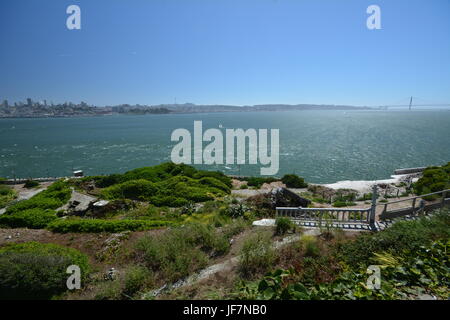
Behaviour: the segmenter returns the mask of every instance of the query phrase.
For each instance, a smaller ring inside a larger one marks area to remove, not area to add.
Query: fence
[[[304,222],[314,223],[320,226],[328,224],[335,225],[345,224],[354,226],[359,225],[365,225],[370,226],[371,218],[372,208],[362,209],[347,209],[325,208],[303,208],[281,207],[276,208],[278,218],[279,217],[287,217],[301,224]]]
[[[450,189],[445,190],[422,195],[413,197],[406,199],[394,201],[383,204],[383,209],[379,216],[381,220],[391,219],[396,218],[401,216],[412,215],[416,215],[424,213],[435,209],[444,207],[446,205],[450,204],[450,198],[447,198],[447,195],[450,195]],[[406,206],[401,206],[404,204]]]
[[[287,217],[293,220],[297,224],[313,226],[323,226],[324,224],[330,224],[335,227],[377,230],[378,229],[375,219],[377,206],[377,186],[375,185],[372,192],[372,203],[371,207],[362,209],[334,208],[313,208],[291,207],[276,207],[276,217]],[[382,204],[378,203],[382,209],[379,215],[379,220],[387,220],[408,215],[416,215],[439,208],[443,207],[450,204],[450,198],[446,198],[450,193],[450,189],[396,201],[389,202]],[[406,203],[407,207],[399,207],[399,203]],[[437,197],[441,199],[434,199]]]

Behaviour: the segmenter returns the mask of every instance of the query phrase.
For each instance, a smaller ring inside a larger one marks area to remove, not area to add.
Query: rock
[[[91,204],[88,211],[86,215],[94,217],[99,218],[103,217],[108,213],[121,210],[126,210],[130,209],[133,205],[133,201],[129,200],[118,200],[110,201],[104,200],[100,200]]]
[[[262,220],[257,220],[252,223],[253,226],[275,226],[275,219],[260,219]]]
[[[277,207],[306,207],[312,202],[309,200],[301,197],[297,194],[285,188],[279,187],[280,188],[275,188],[265,193],[260,194],[250,197],[245,201],[249,202],[253,206],[263,211],[268,211],[264,214],[271,215],[276,208]]]
[[[114,267],[113,267],[108,270],[108,271],[105,275],[105,280],[110,280],[112,281],[116,279],[117,277],[117,272],[118,274],[117,269],[116,271]]]
[[[94,203],[93,204],[94,207],[99,208],[106,206],[109,202],[108,200],[101,200],[99,201],[98,201]]]
[[[273,207],[306,207],[312,202],[308,199],[306,199],[289,190],[285,188],[279,187],[272,190],[269,195]]]
[[[97,198],[80,193],[74,190],[72,190],[71,198],[67,204],[56,210],[59,211],[64,211],[64,215],[74,215],[81,216],[85,215],[91,204],[98,200]]]

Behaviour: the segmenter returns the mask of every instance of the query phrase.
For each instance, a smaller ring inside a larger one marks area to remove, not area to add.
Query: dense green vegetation
[[[258,188],[259,188],[265,183],[270,183],[274,182],[279,181],[279,179],[271,177],[246,177],[241,179],[247,181],[247,186]]]
[[[141,261],[150,269],[154,272],[158,272],[165,280],[172,282],[187,276],[192,273],[206,266],[208,257],[222,255],[226,253],[229,249],[230,245],[229,241],[232,236],[242,230],[241,228],[232,226],[221,232],[210,225],[206,225],[197,223],[193,223],[184,227],[176,228],[167,231],[163,234],[158,236],[147,236],[140,239],[136,246],[136,253]]]
[[[17,197],[17,195],[15,191],[10,187],[5,185],[0,184],[0,208],[4,208],[6,206]]]
[[[178,165],[171,163],[165,163],[157,166],[141,168],[130,171],[123,174],[116,174],[103,177],[94,177],[95,184],[99,187],[103,188],[102,195],[107,199],[118,199],[125,198],[144,201],[148,201],[157,206],[181,207],[186,205],[190,202],[204,202],[230,193],[231,183],[231,179],[220,172],[213,172],[198,170],[192,167],[182,164]]]
[[[304,179],[294,174],[287,174],[283,176],[281,180],[288,188],[305,188],[309,186],[307,185],[309,184],[305,183]]]
[[[81,270],[82,284],[90,270],[87,256],[74,249],[52,244],[45,244],[34,242],[28,242],[20,244],[10,244],[0,248],[0,299],[47,299],[60,294],[67,290],[66,283],[68,276],[66,272],[68,266],[73,265],[79,266]]]
[[[431,193],[448,189],[450,189],[450,161],[446,165],[439,167],[429,167],[425,169],[422,176],[413,186],[414,192],[419,195]],[[429,201],[434,197],[432,196],[430,197]]]
[[[7,208],[5,214],[0,216],[0,226],[4,226],[14,228],[25,227],[34,229],[45,228],[47,224],[56,219],[57,219],[56,212],[53,210],[64,205],[69,199],[71,194],[71,190],[65,181],[57,181],[45,190],[41,192],[29,199],[20,201],[12,205]]]
[[[333,207],[338,207],[336,208],[345,207],[352,206],[356,205],[356,203],[351,201],[342,201],[338,200],[333,202]]]
[[[295,230],[295,225],[292,221],[291,219],[284,217],[277,217],[275,221],[275,234],[278,235],[282,235],[286,234],[289,230]]]
[[[275,261],[276,257],[275,251],[272,246],[271,234],[263,231],[253,233],[249,238],[244,241],[240,252],[238,268],[242,277],[250,279],[265,271],[269,270]]]
[[[53,210],[37,208],[34,208],[16,212],[13,214],[6,214],[0,215],[0,226],[4,226],[12,228],[20,228],[24,227],[34,229],[39,229],[44,228],[51,222],[57,219],[56,212]]]
[[[449,299],[450,273],[450,264],[448,252],[450,248],[450,209],[437,211],[432,217],[425,217],[412,221],[400,221],[384,231],[361,235],[354,240],[340,240],[328,244],[322,240],[308,240],[303,237],[301,241],[283,250],[278,259],[284,259],[289,268],[276,270],[268,274],[258,281],[252,282],[243,282],[233,297],[245,299],[399,299],[417,298],[420,294],[431,294],[443,299]],[[368,277],[367,268],[370,264],[380,266],[382,280],[380,289],[371,289],[366,286]]]
[[[51,230],[51,231],[60,233],[77,232],[92,232],[90,233],[107,232],[114,233],[128,230],[131,231],[140,231],[174,225],[169,221],[145,220],[113,220],[91,219],[86,219],[76,218],[74,219],[59,219],[54,221],[47,225],[47,229]]]
[[[5,214],[12,214],[26,210],[39,208],[44,210],[46,209],[50,209],[54,210],[64,205],[70,198],[71,194],[71,190],[67,183],[63,181],[57,181],[50,186],[45,190],[39,193],[31,198],[27,200],[20,201],[8,207]]]
[[[36,187],[40,185],[39,182],[31,179],[27,179],[29,180],[26,180],[24,184],[24,188],[32,188]]]

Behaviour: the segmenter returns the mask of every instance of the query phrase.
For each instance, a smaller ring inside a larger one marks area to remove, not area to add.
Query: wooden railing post
[[[375,230],[375,218],[376,210],[377,192],[377,185],[375,184],[372,189],[372,202],[369,219],[369,225],[371,230]]]

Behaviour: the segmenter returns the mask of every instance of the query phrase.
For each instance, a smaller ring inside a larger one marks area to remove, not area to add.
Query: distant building
[[[84,175],[83,171],[81,170],[75,170],[77,171],[73,171],[73,176],[76,177],[83,177]]]
[[[32,99],[31,98],[27,98],[27,106],[31,107],[32,105]]]
[[[9,104],[8,106],[8,100],[5,99],[3,102],[2,106],[6,108],[8,108]]]

